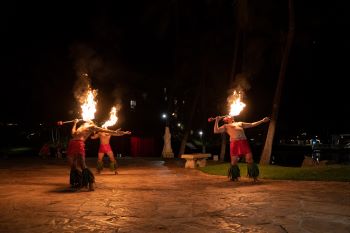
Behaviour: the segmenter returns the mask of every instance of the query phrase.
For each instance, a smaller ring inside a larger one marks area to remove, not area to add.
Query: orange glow
[[[97,95],[97,90],[92,90],[89,86],[87,93],[82,98],[82,103],[81,107],[82,111],[82,118],[84,121],[93,120],[95,117],[96,107],[96,103],[97,103],[95,99]]]
[[[239,92],[234,91],[232,95],[228,97],[228,101],[230,108],[229,116],[235,116],[239,115],[242,110],[243,110],[246,105],[243,101],[242,103],[242,94]]]
[[[117,109],[116,107],[112,107],[111,111],[110,112],[110,119],[105,122],[102,126],[103,128],[107,128],[107,127],[115,125],[118,120],[118,118],[116,114],[117,114]]]

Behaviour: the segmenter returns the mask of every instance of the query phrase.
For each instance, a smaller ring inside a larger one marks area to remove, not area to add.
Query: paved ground
[[[50,232],[99,232],[138,233],[142,232],[159,233],[224,233],[228,232],[305,233],[345,233],[350,232],[350,182],[303,182],[263,180],[255,184],[244,178],[239,182],[230,182],[224,177],[207,175],[193,169],[185,169],[181,160],[172,160],[165,162],[160,159],[139,159],[124,158],[119,160],[120,164],[119,175],[113,175],[106,169],[103,174],[96,176],[96,189],[93,193],[85,191],[71,192],[67,189],[69,172],[64,160],[53,160],[29,159],[21,161],[10,159],[0,159],[0,232],[8,233],[33,232],[43,233]],[[89,166],[94,168],[95,160],[90,160]]]

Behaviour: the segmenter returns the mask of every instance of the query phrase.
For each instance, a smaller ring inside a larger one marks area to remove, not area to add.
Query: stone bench
[[[207,158],[211,157],[211,154],[199,153],[195,153],[197,154],[185,154],[181,155],[181,158],[186,159],[185,168],[196,168],[197,166],[201,167],[205,167],[206,166],[206,162]]]

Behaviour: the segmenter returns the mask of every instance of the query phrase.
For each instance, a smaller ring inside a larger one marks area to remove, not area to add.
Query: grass
[[[12,147],[10,148],[0,148],[0,155],[14,156],[21,155],[30,155],[34,153],[32,152],[36,150],[35,149],[31,147]]]
[[[320,181],[350,181],[350,165],[324,165],[312,167],[286,167],[274,165],[264,166],[259,165],[260,173],[259,178],[265,179],[282,180],[297,180]],[[213,163],[215,162],[207,164],[207,166],[199,169],[203,172],[208,174],[226,176],[229,167],[229,163],[219,163],[221,162]],[[240,169],[242,177],[247,175],[247,167],[245,163],[239,163],[238,165]]]

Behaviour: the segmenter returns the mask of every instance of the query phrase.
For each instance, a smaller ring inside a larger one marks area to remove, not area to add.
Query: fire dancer
[[[248,176],[256,181],[259,174],[259,170],[258,165],[254,163],[252,153],[245,134],[244,129],[249,128],[255,127],[270,120],[268,117],[263,118],[262,120],[251,123],[241,122],[236,122],[233,116],[227,116],[225,117],[219,116],[215,118],[214,133],[217,134],[226,132],[230,137],[230,151],[231,165],[228,171],[228,177],[233,181],[237,181],[240,176],[240,172],[239,168],[237,164],[240,157],[244,156],[247,164]],[[218,126],[219,122],[222,118],[225,123],[222,126]]]
[[[97,169],[97,173],[100,174],[104,167],[103,160],[104,155],[107,154],[109,158],[110,162],[110,170],[114,172],[114,174],[118,174],[117,171],[117,162],[114,156],[113,150],[112,149],[110,145],[110,142],[111,136],[121,136],[131,134],[131,132],[129,131],[122,131],[118,130],[117,132],[111,133],[102,132],[98,132],[91,136],[91,139],[95,139],[99,138],[100,140],[100,144],[98,154]]]
[[[86,165],[85,160],[85,141],[91,134],[95,132],[118,133],[118,130],[114,131],[106,129],[101,128],[97,126],[91,121],[87,121],[81,125],[77,129],[78,118],[74,122],[72,129],[72,138],[69,143],[67,150],[67,156],[68,162],[71,168],[70,175],[70,183],[72,188],[75,189],[82,187],[87,187],[90,191],[94,190],[95,179],[93,174],[90,170]],[[79,165],[82,171],[78,170]]]

